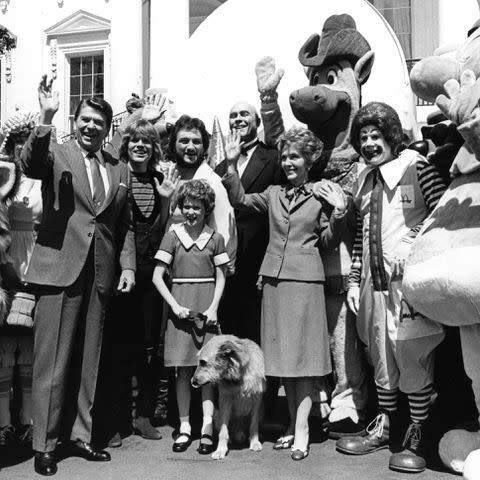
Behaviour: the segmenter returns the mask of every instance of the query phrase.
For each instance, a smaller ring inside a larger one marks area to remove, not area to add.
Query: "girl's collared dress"
[[[193,240],[187,232],[183,224],[172,225],[170,230],[165,235],[155,257],[171,268],[172,284],[171,292],[178,304],[193,311],[203,313],[211,304],[215,289],[215,267],[226,265],[229,261],[229,257],[226,252],[223,237],[207,225],[197,239]],[[165,338],[165,366],[197,366],[197,359],[196,354],[202,347],[217,332],[216,327],[206,327],[205,321],[201,320],[180,319],[169,309],[168,320]]]

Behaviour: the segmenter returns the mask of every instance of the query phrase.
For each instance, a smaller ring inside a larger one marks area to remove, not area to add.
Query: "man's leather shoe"
[[[424,449],[425,451],[423,436],[425,437],[424,426],[419,423],[411,423],[405,435],[402,451],[391,455],[389,462],[389,468],[396,471],[408,473],[418,473],[423,472],[426,468],[426,461],[424,457]]]
[[[54,475],[57,471],[57,464],[55,454],[54,452],[35,452],[34,464],[34,468],[35,472],[41,475],[45,476],[49,476]]]
[[[336,444],[336,448],[339,452],[355,455],[364,455],[389,447],[392,427],[392,423],[395,423],[396,415],[388,415],[385,413],[380,413],[370,424],[366,430],[366,436],[358,436],[344,437],[339,439]]]
[[[75,456],[83,458],[89,461],[101,462],[104,461],[110,461],[111,457],[109,453],[103,450],[97,450],[93,448],[90,444],[79,440],[70,443],[69,452],[71,456]]]

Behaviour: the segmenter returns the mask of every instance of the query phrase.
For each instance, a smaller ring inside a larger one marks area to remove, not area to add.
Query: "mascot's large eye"
[[[312,79],[311,84],[312,85],[317,85],[320,81],[320,75],[318,71],[317,73],[315,73]]]
[[[337,73],[337,71],[333,69],[330,69],[327,73],[326,78],[327,84],[332,85],[336,84],[338,78]]]

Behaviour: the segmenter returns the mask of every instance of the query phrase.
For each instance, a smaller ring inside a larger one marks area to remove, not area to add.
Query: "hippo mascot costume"
[[[299,60],[305,69],[309,82],[307,86],[290,94],[290,104],[296,118],[307,125],[324,143],[324,152],[310,172],[311,180],[326,178],[338,183],[347,194],[351,194],[353,186],[357,178],[359,156],[350,144],[349,137],[352,120],[361,104],[361,86],[368,80],[374,61],[374,54],[368,42],[356,28],[355,22],[350,15],[342,14],[326,18],[321,35],[313,34],[299,51]],[[364,428],[364,413],[366,401],[364,364],[361,346],[357,336],[353,314],[347,307],[346,298],[355,225],[353,218],[349,230],[339,247],[323,256],[326,278],[326,306],[335,379],[329,418],[329,433],[332,438],[361,433]],[[270,57],[265,57],[256,64],[257,83],[261,100],[261,113],[265,128],[265,142],[273,145],[284,130],[284,125],[277,101],[277,87],[283,74],[282,70],[276,70],[274,60]]]
[[[424,223],[407,260],[403,280],[404,295],[414,308],[429,318],[441,324],[459,327],[462,353],[465,371],[471,381],[477,408],[480,412],[480,106],[480,31],[477,27],[469,36],[464,44],[454,52],[425,58],[411,70],[411,87],[420,98],[435,101],[445,116],[455,124],[464,141],[456,156],[450,169],[452,181],[435,209]],[[480,432],[468,432],[464,430],[453,430],[445,434],[439,445],[440,457],[449,468],[464,475],[469,480],[480,479]]]

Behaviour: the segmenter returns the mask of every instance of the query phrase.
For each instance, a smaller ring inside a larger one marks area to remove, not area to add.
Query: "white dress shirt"
[[[105,191],[105,196],[109,195],[108,194],[109,186],[109,181],[105,161],[100,149],[95,154],[97,160],[87,158],[88,152],[83,149],[79,145],[84,161],[87,175],[92,195],[93,197],[93,184],[90,161],[98,161],[99,165],[100,172],[104,187]]]
[[[256,144],[255,147],[251,148],[248,149],[246,153],[242,153],[239,158],[237,162],[237,168],[240,179],[241,178],[246,169],[251,158],[256,148]],[[252,143],[258,143],[258,139],[253,140],[255,141],[249,142]]]

